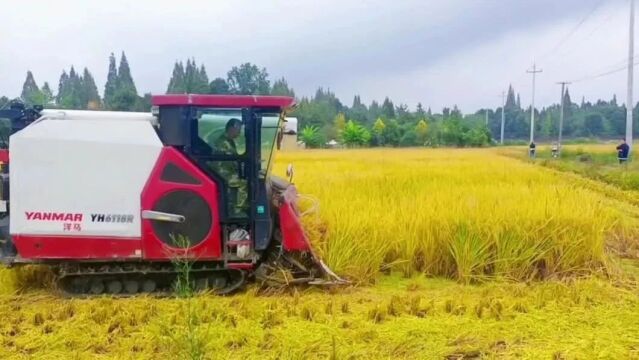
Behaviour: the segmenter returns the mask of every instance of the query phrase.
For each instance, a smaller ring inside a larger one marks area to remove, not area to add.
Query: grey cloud
[[[300,94],[311,95],[317,86],[332,87],[348,104],[356,92],[369,99],[387,95],[400,102],[432,101],[434,106],[456,102],[465,107],[475,106],[482,98],[480,93],[473,99],[460,100],[450,96],[458,85],[446,83],[446,78],[456,78],[456,70],[441,65],[449,61],[453,62],[483,47],[489,48],[509,34],[522,32],[527,35],[521,38],[534,38],[535,33],[564,24],[573,24],[600,0],[518,0],[384,1],[380,0],[362,1],[219,1],[211,2],[184,0],[178,3],[166,1],[128,1],[120,0],[93,2],[70,0],[53,2],[33,1],[16,2],[7,21],[0,22],[0,94],[17,95],[27,69],[32,69],[40,85],[47,79],[55,88],[61,69],[72,64],[79,68],[88,66],[100,85],[105,81],[108,53],[126,50],[139,90],[161,92],[165,90],[174,60],[193,57],[206,65],[210,77],[223,76],[230,67],[241,62],[250,61],[268,68],[273,77],[285,76]],[[439,79],[438,94],[427,91],[418,82],[428,80],[429,76]],[[494,78],[484,80],[506,83],[511,75],[489,72]],[[499,50],[505,52],[522,44],[504,43]],[[468,59],[468,66],[484,65],[481,59]],[[624,1],[614,0],[605,6],[623,6]],[[480,80],[483,74],[471,74],[471,82]],[[430,74],[423,79],[410,74]],[[556,33],[553,38],[561,37],[564,33]]]

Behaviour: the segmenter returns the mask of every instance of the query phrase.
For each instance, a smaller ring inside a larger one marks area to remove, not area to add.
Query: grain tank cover
[[[133,114],[110,112],[69,112],[65,115],[55,114],[51,111],[24,129],[10,136],[10,154],[11,158],[10,181],[11,194],[10,205],[11,218],[10,231],[12,235],[80,236],[105,237],[139,238],[141,234],[140,209],[140,195],[163,146],[152,125],[150,114]]]

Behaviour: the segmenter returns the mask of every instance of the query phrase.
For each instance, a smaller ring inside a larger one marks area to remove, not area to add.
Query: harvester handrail
[[[155,122],[156,118],[151,113],[141,112],[108,111],[76,110],[54,109],[46,109],[41,112],[41,116],[37,121],[49,119],[60,120],[106,120],[113,121],[117,120],[126,121],[142,121]]]

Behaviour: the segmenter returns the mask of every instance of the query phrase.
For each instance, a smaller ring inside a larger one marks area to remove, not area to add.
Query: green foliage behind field
[[[329,89],[319,87],[314,95],[298,97],[298,105],[291,114],[299,119],[299,132],[304,128],[315,129],[314,133],[301,138],[310,147],[324,147],[331,139],[350,147],[374,146],[403,147],[425,146],[474,147],[494,145],[500,134],[502,110],[505,118],[504,135],[508,144],[526,144],[529,135],[530,109],[520,101],[518,93],[510,86],[505,106],[493,109],[487,108],[464,114],[454,105],[435,112],[419,103],[413,109],[386,96],[381,102],[372,99],[369,105],[364,103],[359,95],[355,95],[350,106],[340,99]],[[81,75],[72,66],[68,74],[65,70],[60,77],[56,95],[46,81],[41,89],[37,84],[34,75],[29,70],[20,97],[29,104],[43,104],[48,107],[80,109],[103,109],[123,111],[148,111],[150,107],[150,93],[142,96],[138,94],[126,56],[122,53],[118,68],[113,54],[109,59],[108,78],[101,98],[90,71],[86,67]],[[246,94],[295,96],[295,92],[284,77],[271,81],[267,69],[247,62],[233,67],[225,74],[210,80],[203,64],[198,65],[194,59],[187,59],[186,64],[177,60],[168,79],[167,93]],[[620,138],[625,132],[625,106],[618,103],[614,95],[610,101],[598,100],[592,103],[582,99],[579,104],[573,102],[566,90],[564,132],[566,142],[588,142],[602,138]],[[560,105],[554,104],[536,111],[535,135],[537,140],[548,141],[557,138]],[[352,123],[346,134],[342,133],[344,127],[336,126],[335,120],[340,117],[344,124]],[[639,130],[639,109],[635,109],[635,133]],[[0,108],[10,99],[0,96]]]

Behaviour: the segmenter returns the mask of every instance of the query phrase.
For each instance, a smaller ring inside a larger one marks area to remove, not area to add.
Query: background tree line
[[[455,106],[443,109],[437,113],[423,107],[420,102],[413,110],[404,104],[396,104],[387,96],[381,103],[374,100],[368,105],[363,103],[359,95],[355,95],[350,106],[344,104],[330,90],[319,87],[313,96],[298,98],[298,105],[291,114],[299,119],[300,139],[310,147],[319,147],[337,143],[352,147],[363,146],[485,146],[494,143],[494,139],[499,137],[501,120],[501,107],[494,109],[481,109],[471,114],[464,114]],[[114,54],[109,57],[107,80],[101,97],[91,72],[86,68],[79,74],[72,65],[69,71],[62,70],[55,95],[47,81],[39,88],[32,72],[28,70],[20,98],[28,104],[39,104],[51,108],[133,111],[149,111],[151,94],[138,95],[126,56],[122,52],[118,66]],[[198,65],[194,59],[188,59],[185,63],[176,60],[167,87],[166,93],[239,94],[282,95],[295,97],[295,93],[284,77],[271,82],[267,70],[250,63],[232,67],[225,76],[209,79],[204,65]],[[625,106],[617,104],[616,97],[609,101],[599,100],[593,104],[582,99],[580,104],[573,103],[567,90],[565,97],[565,115],[563,135],[567,138],[603,138],[622,137],[625,131]],[[529,134],[530,108],[523,108],[518,95],[510,86],[505,106],[505,138],[511,141],[527,141]],[[543,141],[555,139],[558,132],[559,104],[536,110],[536,139]],[[10,100],[5,97],[0,97],[0,108]],[[635,121],[635,126],[639,128],[639,121]]]

